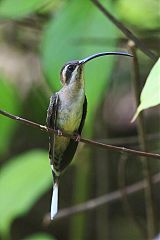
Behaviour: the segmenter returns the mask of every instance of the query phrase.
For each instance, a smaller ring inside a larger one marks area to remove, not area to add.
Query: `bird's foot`
[[[57,134],[58,136],[62,136],[63,134],[61,130],[59,129],[57,129]]]
[[[77,133],[75,133],[74,136],[74,140],[77,142],[79,142],[81,138],[81,135]]]

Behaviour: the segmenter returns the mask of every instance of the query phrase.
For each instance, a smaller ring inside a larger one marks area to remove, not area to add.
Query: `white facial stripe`
[[[66,81],[66,70],[67,72],[68,65],[66,66],[65,67],[62,72],[62,80],[63,78],[65,83]]]

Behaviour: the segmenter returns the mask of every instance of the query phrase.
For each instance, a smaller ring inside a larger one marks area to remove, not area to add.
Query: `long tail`
[[[51,203],[51,220],[53,220],[58,211],[58,181],[56,181],[53,186],[52,200]]]

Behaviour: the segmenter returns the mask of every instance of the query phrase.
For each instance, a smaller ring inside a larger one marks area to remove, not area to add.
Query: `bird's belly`
[[[79,104],[76,109],[73,103],[72,105],[68,106],[61,106],[61,107],[58,112],[57,117],[57,128],[67,133],[72,134],[78,130],[82,117],[82,113],[83,109],[81,108]],[[70,139],[62,136],[56,136],[55,143],[55,147],[56,155],[59,156],[65,151],[70,141]]]
[[[60,110],[58,114],[57,124],[58,128],[62,129],[63,130],[68,133],[73,133],[73,132],[78,130],[82,117],[82,108],[83,107],[79,108],[75,106],[68,106],[70,107],[65,107],[65,108]]]

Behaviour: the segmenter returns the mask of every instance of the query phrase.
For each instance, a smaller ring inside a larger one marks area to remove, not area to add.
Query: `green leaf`
[[[25,239],[23,240],[56,240],[56,239],[47,234],[42,233],[38,233],[33,235],[29,237],[28,237]]]
[[[105,18],[101,12],[97,10],[93,4],[89,1],[85,1],[77,2],[76,0],[72,0],[68,5],[68,1],[59,12],[56,17],[53,18],[46,27],[42,43],[42,58],[43,66],[48,82],[55,90],[59,90],[60,86],[59,76],[60,70],[64,63],[70,60],[79,59],[83,58],[95,53],[105,51],[111,51],[115,43],[116,34],[115,29],[111,23]],[[115,57],[103,57],[86,64],[85,69],[85,77],[86,93],[88,101],[88,111],[85,126],[85,131],[86,129],[89,136],[92,132],[94,115],[97,107],[102,99],[103,95],[106,90]],[[107,45],[107,39],[105,46],[90,44],[82,44],[81,38],[90,39],[94,39],[109,38],[113,44]]]
[[[50,0],[2,0],[0,4],[0,17],[11,18],[18,18],[23,17],[35,11],[39,8],[41,7],[48,2],[50,2]]]
[[[142,110],[147,109],[149,108],[157,105],[160,104],[160,57],[159,60],[156,62],[151,71],[150,74],[149,74],[145,84],[140,97],[140,105],[139,105],[135,114],[132,120],[132,122],[136,119],[138,115]]]
[[[132,1],[128,0],[118,0],[115,4],[117,12],[117,13],[123,21],[126,21],[135,26],[139,28],[148,28],[150,29],[159,28],[159,10],[158,12],[159,6],[159,1],[155,0],[140,0],[142,1],[136,0]]]
[[[11,83],[2,77],[0,75],[0,108],[3,110],[5,110],[14,114],[18,114],[20,110],[20,98],[18,97],[17,90]],[[1,115],[0,116],[0,154],[3,154],[8,150],[10,142],[12,138],[12,136],[15,130],[16,124],[16,122],[9,119]]]
[[[48,153],[44,151],[40,150],[32,150],[34,151],[27,152],[10,160],[10,162],[3,166],[0,173],[0,211],[1,215],[0,222],[0,232],[4,235],[8,233],[11,224],[14,218],[27,212],[39,198],[42,194],[48,190],[51,185],[52,178],[50,172],[48,157]]]

